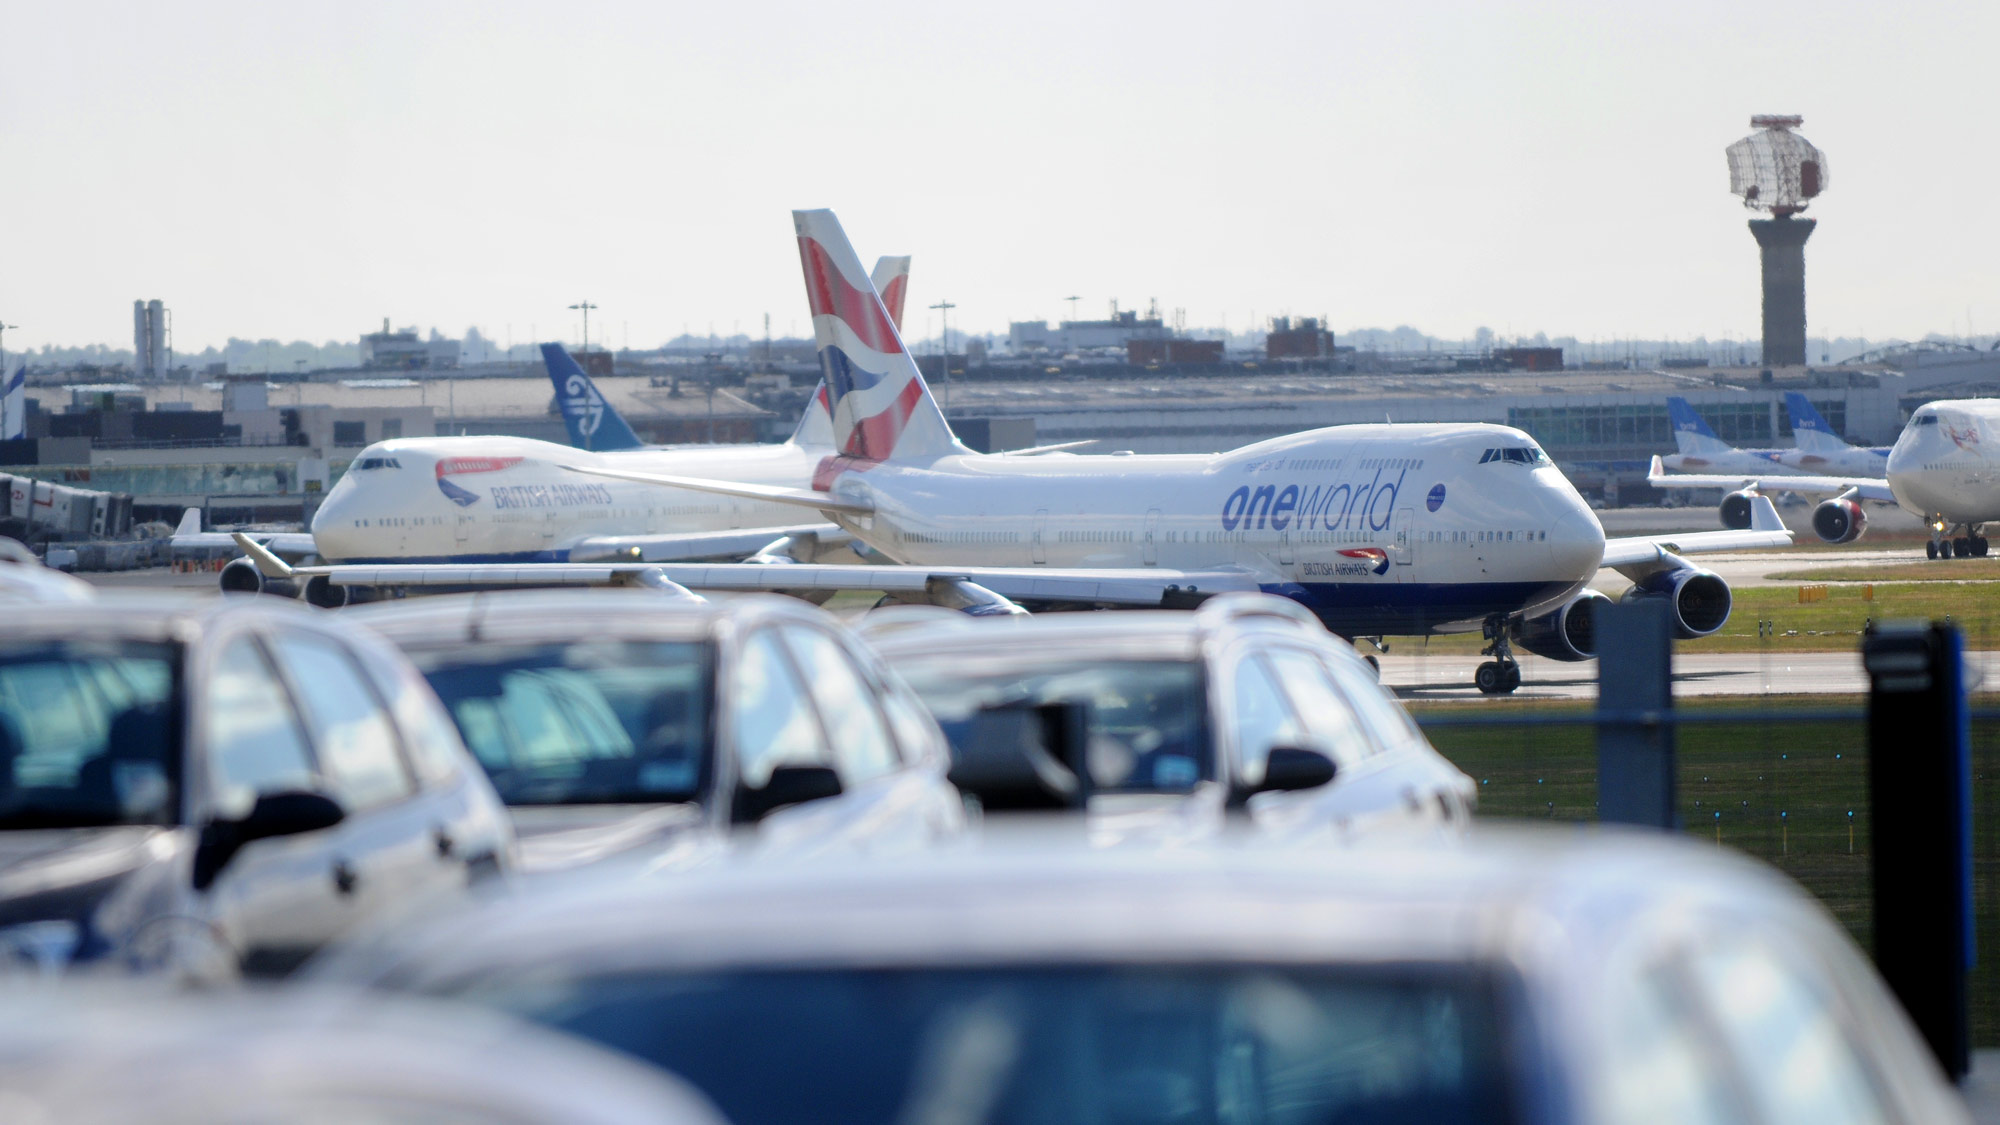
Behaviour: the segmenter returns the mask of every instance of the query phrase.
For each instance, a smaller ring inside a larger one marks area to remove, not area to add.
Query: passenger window
[[[831,765],[818,718],[773,633],[759,632],[746,641],[732,677],[730,708],[742,784],[754,789],[764,786],[776,765]]]
[[[1324,664],[1337,688],[1353,707],[1361,722],[1377,744],[1387,748],[1396,748],[1422,739],[1421,732],[1402,704],[1358,661],[1345,661],[1323,656]]]
[[[1689,957],[1690,970],[1708,1009],[1762,1110],[1761,1120],[1783,1125],[1789,1123],[1835,1125],[1881,1122],[1893,1118],[1871,1080],[1862,1057],[1849,1038],[1823,984],[1817,986],[1800,973],[1792,957],[1780,955],[1755,937],[1734,934]]]
[[[290,699],[257,646],[249,638],[240,638],[226,644],[212,668],[204,692],[207,749],[216,815],[234,820],[247,814],[259,795],[291,791],[317,791],[321,787]]]
[[[898,683],[885,692],[882,699],[885,711],[898,743],[902,761],[908,763],[917,761],[934,748],[942,745],[942,739],[928,713],[907,688]]]
[[[1267,652],[1266,657],[1306,727],[1314,737],[1315,745],[1328,751],[1343,769],[1380,752],[1381,747],[1357,718],[1354,709],[1334,688],[1326,670],[1313,655],[1299,650],[1275,649]]]
[[[303,707],[322,763],[341,802],[351,810],[371,808],[407,797],[414,788],[399,753],[397,733],[378,697],[365,682],[357,666],[337,642],[303,633],[286,633],[273,638],[274,651]]]
[[[1262,780],[1270,750],[1277,746],[1297,746],[1304,742],[1304,733],[1280,690],[1260,659],[1251,655],[1238,662],[1234,676],[1234,730],[1239,758],[1244,779],[1254,783]]]
[[[1734,1121],[1744,1117],[1709,1036],[1693,1020],[1678,976],[1662,966],[1639,971],[1614,973],[1599,996],[1598,1008],[1609,1020],[1603,1042],[1611,1063],[1605,1076],[1606,1120],[1623,1125],[1657,1122]]]
[[[885,721],[876,703],[876,692],[863,676],[850,655],[828,634],[812,628],[788,627],[781,630],[798,660],[798,667],[808,679],[808,688],[816,702],[845,784],[855,784],[888,774],[899,766]]]
[[[364,662],[364,667],[382,698],[392,701],[390,707],[402,734],[412,766],[421,784],[437,784],[447,782],[457,776],[461,768],[463,747],[460,734],[445,710],[420,683],[390,667],[378,666]]]

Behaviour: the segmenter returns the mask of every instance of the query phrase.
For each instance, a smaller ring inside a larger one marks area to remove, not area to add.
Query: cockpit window
[[[358,470],[387,469],[397,469],[401,468],[399,461],[393,457],[367,457],[357,462],[354,467]]]
[[[1937,424],[1938,420],[1938,416],[1934,414],[1930,415],[1921,415],[1913,419],[1912,425],[1919,426],[1932,426]]]
[[[1486,449],[1480,461],[1481,465],[1491,462],[1507,462],[1535,466],[1546,465],[1550,463],[1549,459],[1539,447],[1507,447]]]

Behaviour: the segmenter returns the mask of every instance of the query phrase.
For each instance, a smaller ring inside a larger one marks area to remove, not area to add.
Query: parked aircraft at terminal
[[[1494,659],[1479,669],[1481,690],[1509,691],[1520,682],[1509,641],[1567,660],[1594,654],[1586,606],[1601,598],[1585,586],[1601,566],[1614,566],[1634,580],[1636,595],[1671,599],[1682,636],[1706,635],[1727,621],[1730,599],[1725,582],[1679,557],[1682,552],[1780,545],[1790,541],[1768,499],[1759,498],[1754,530],[1607,540],[1587,505],[1529,436],[1515,428],[1477,424],[1339,426],[1295,434],[1216,455],[1017,456],[976,454],[956,441],[831,212],[794,214],[832,414],[835,449],[819,460],[808,488],[642,468],[634,461],[577,456],[552,490],[607,479],[824,513],[874,552],[902,565],[343,566],[291,569],[260,549],[245,548],[271,578],[324,580],[340,586],[442,587],[667,581],[695,589],[878,590],[900,599],[1012,610],[1002,599],[1037,608],[1188,605],[1227,590],[1263,590],[1288,596],[1311,608],[1331,630],[1350,637],[1485,629]]]
[[[1669,474],[1656,456],[1648,479],[1657,487],[1721,488],[1731,490],[1723,499],[1722,514],[1725,524],[1742,518],[1762,492],[1779,490],[1835,494],[1817,506],[1812,517],[1815,534],[1826,542],[1848,542],[1861,537],[1867,523],[1859,501],[1894,503],[1927,521],[1931,532],[1926,552],[1929,558],[1984,557],[1990,548],[1982,525],[2000,520],[2000,399],[1966,399],[1935,401],[1917,408],[1885,459],[1883,477],[1816,475]]]
[[[1670,395],[1667,400],[1677,451],[1663,458],[1666,469],[1685,472],[1731,472],[1779,474],[1795,471],[1782,463],[1781,455],[1789,451],[1774,449],[1739,449],[1720,438],[1685,398]]]
[[[1803,473],[1845,475],[1881,479],[1886,473],[1889,449],[1854,446],[1838,435],[1801,392],[1786,392],[1785,399],[1794,435],[1795,449],[1778,452],[1777,461],[1786,467]]]

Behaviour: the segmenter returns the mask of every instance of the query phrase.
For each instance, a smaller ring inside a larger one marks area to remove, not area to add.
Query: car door
[[[1288,795],[1286,800],[1313,803],[1318,815],[1349,819],[1407,815],[1424,811],[1412,796],[1418,780],[1399,768],[1397,757],[1385,753],[1384,733],[1371,716],[1364,716],[1337,687],[1317,654],[1302,647],[1280,645],[1267,648],[1261,655],[1301,719],[1312,747],[1324,750],[1335,760],[1337,774],[1329,786]]]
[[[422,801],[416,799],[416,785],[400,748],[395,725],[348,650],[333,636],[291,627],[270,636],[271,653],[300,704],[332,794],[348,814],[336,831],[333,878],[344,908],[338,927],[343,930],[376,911],[418,904],[439,882],[434,820]]]
[[[241,631],[212,647],[200,679],[195,739],[201,767],[196,822],[241,819],[261,795],[293,791],[326,792],[327,788],[294,703],[257,636]],[[194,890],[205,900],[212,923],[234,950],[245,973],[265,975],[290,971],[335,930],[344,911],[335,883],[337,828],[255,841],[241,847],[212,874],[197,864]]]

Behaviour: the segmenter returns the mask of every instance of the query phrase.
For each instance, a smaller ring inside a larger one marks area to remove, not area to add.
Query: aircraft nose
[[[1571,581],[1588,581],[1602,564],[1606,539],[1601,524],[1589,509],[1579,505],[1556,518],[1550,529],[1548,542],[1552,567],[1557,575]]]
[[[353,529],[352,509],[355,489],[349,478],[344,476],[328,493],[315,512],[309,526],[319,552],[323,558],[342,558],[351,556],[349,534]]]

